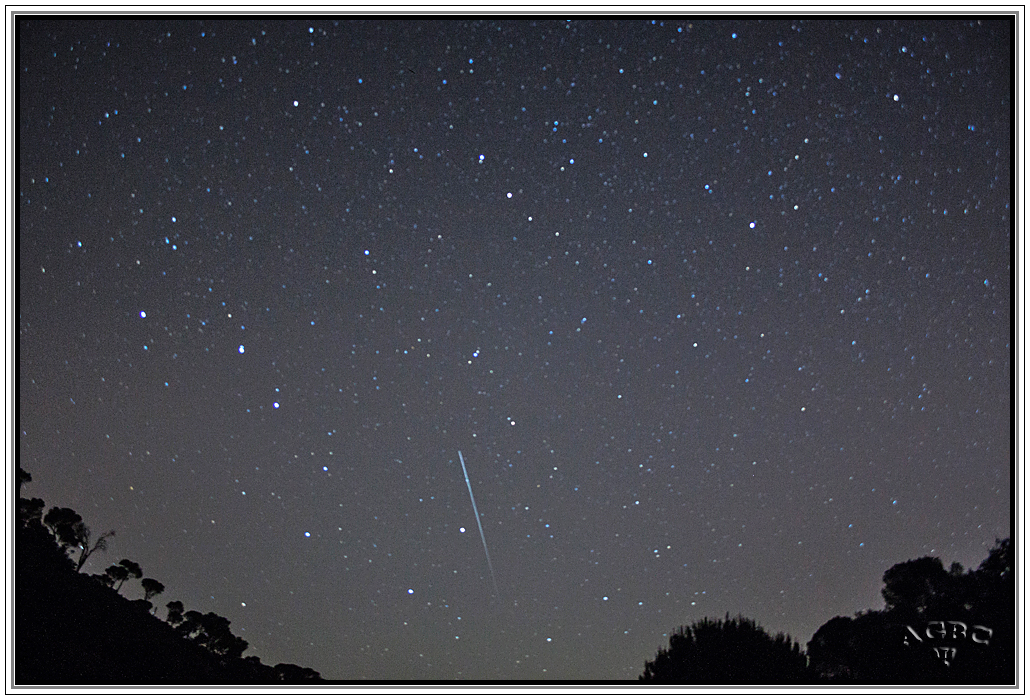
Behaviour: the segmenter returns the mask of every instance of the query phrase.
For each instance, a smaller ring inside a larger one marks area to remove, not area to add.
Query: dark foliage
[[[183,621],[184,609],[183,603],[180,601],[170,601],[166,606],[168,609],[167,618],[167,622],[173,626],[177,626]]]
[[[127,559],[122,559],[118,564],[108,567],[105,571],[111,578],[118,583],[114,590],[119,590],[124,582],[130,578],[137,579],[142,578],[142,570],[139,564]]]
[[[659,649],[655,660],[647,662],[640,680],[648,682],[695,684],[776,684],[803,683],[809,681],[806,657],[799,644],[781,633],[772,637],[754,621],[741,617],[730,619],[728,613],[725,620],[703,620],[681,628],[669,639],[669,650]]]
[[[45,506],[45,502],[40,498],[27,499],[21,498],[19,501],[19,522],[26,523],[30,521],[41,521],[43,510]]]
[[[73,509],[67,508],[52,507],[43,519],[43,523],[51,532],[62,547],[67,551],[72,551],[80,546],[82,539],[84,525],[80,516]]]
[[[194,641],[220,657],[239,658],[248,646],[248,643],[230,632],[230,621],[213,613],[205,614],[192,610],[185,613],[182,620],[177,626],[178,631],[185,637]]]
[[[110,584],[116,591],[120,589],[121,585],[129,578],[129,572],[123,566],[117,565],[112,565],[105,569],[103,581],[106,582],[110,581]],[[113,585],[117,582],[117,586]]]
[[[141,580],[141,586],[143,587],[145,595],[144,600],[149,600],[157,595],[161,594],[165,588],[163,584],[156,580],[151,578],[145,578]]]

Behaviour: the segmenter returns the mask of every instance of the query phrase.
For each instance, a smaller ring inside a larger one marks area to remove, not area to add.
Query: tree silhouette
[[[245,640],[232,634],[229,630],[229,621],[226,619],[224,631],[214,635],[207,646],[213,652],[221,656],[229,658],[240,658],[245,650],[249,647],[249,643]]]
[[[30,499],[20,498],[18,502],[19,506],[19,521],[24,525],[28,525],[33,522],[37,522],[41,520],[45,503],[41,498],[34,498]]]
[[[104,575],[108,578],[103,580],[110,580],[110,584],[116,591],[120,589],[121,585],[129,578],[129,571],[122,566],[114,564],[106,568]],[[117,587],[113,586],[117,582]]]
[[[142,570],[139,564],[127,559],[123,559],[118,563],[117,570],[117,576],[111,575],[119,581],[118,585],[115,590],[120,590],[121,585],[130,578],[139,579],[142,577]],[[109,566],[108,572],[112,569]]]
[[[239,658],[249,645],[246,641],[232,634],[230,630],[230,621],[214,613],[203,614],[197,611],[192,610],[185,613],[182,621],[177,628],[186,638],[191,639],[219,656],[233,658]]]
[[[164,585],[152,578],[143,578],[140,583],[144,590],[145,594],[144,600],[149,600],[157,595],[161,594],[165,589]]]
[[[823,680],[838,681],[852,681],[856,675],[853,666],[858,653],[854,643],[857,637],[855,630],[855,621],[846,616],[837,616],[822,625],[813,636],[807,646],[808,654],[813,668]]]
[[[166,619],[168,623],[174,627],[176,627],[183,622],[184,604],[180,601],[172,601],[166,604],[168,611]]]
[[[22,524],[27,524],[32,521],[39,520],[42,516],[42,511],[45,506],[44,500],[38,498],[28,499],[23,499],[20,494],[21,487],[24,483],[28,483],[32,481],[31,474],[25,470],[20,466],[16,466],[16,493],[19,510],[19,522]]]
[[[803,682],[809,680],[806,657],[799,644],[781,633],[772,637],[754,621],[740,616],[731,620],[728,613],[725,620],[710,620],[706,618],[687,627],[682,627],[669,638],[669,650],[659,649],[656,659],[647,662],[640,680],[647,682],[702,684],[715,683],[752,684]]]
[[[183,618],[177,626],[178,629],[183,636],[194,640],[201,644],[206,643],[207,639],[206,633],[203,626],[203,613],[193,610],[183,613]]]
[[[99,574],[93,574],[92,578],[96,580],[102,584],[108,587],[113,587],[115,582],[110,573],[106,572]]]
[[[970,572],[968,577],[974,582],[970,618],[991,629],[992,635],[989,645],[982,650],[990,652],[982,662],[983,676],[992,682],[1011,684],[1015,682],[1016,674],[1015,662],[1017,645],[1016,628],[1016,596],[1011,539],[1006,538],[995,543],[989,554],[976,571]]]
[[[68,554],[79,549],[79,554],[75,571],[79,572],[93,552],[107,550],[107,539],[116,535],[113,530],[103,534],[91,545],[92,534],[90,529],[83,521],[80,515],[70,508],[63,508],[55,507],[50,509],[42,520]],[[27,519],[33,517],[37,505],[40,511],[44,504],[40,499],[34,499],[23,505]]]
[[[1003,540],[998,539],[986,558],[975,572],[971,572],[974,578],[979,581],[987,594],[997,594],[1007,598],[1005,587],[1012,584],[1013,565],[1011,547],[1011,539],[1007,538]]]
[[[835,617],[819,628],[807,645],[811,672],[823,681],[857,683],[883,683],[928,682],[936,678],[931,649],[904,645],[902,636],[906,629],[898,612],[864,611],[851,618],[843,616]],[[904,617],[910,622],[915,624],[915,618]]]
[[[76,567],[76,572],[80,571],[90,556],[97,551],[105,551],[107,548],[107,539],[116,535],[114,530],[109,531],[100,536],[92,545],[90,544],[91,536],[91,532],[88,526],[81,524],[78,528],[78,533],[80,541],[80,553]]]
[[[956,578],[945,570],[939,558],[935,557],[925,557],[894,565],[884,573],[882,595],[888,611],[895,610],[902,613],[921,615],[929,611],[931,607],[939,607],[955,601],[957,591]]]
[[[82,518],[73,509],[67,508],[52,507],[43,519],[44,524],[51,531],[61,546],[67,551],[77,548],[81,543],[80,538],[81,534]]]
[[[30,483],[32,480],[31,474],[25,470],[20,465],[16,467],[16,496],[19,500],[21,498],[20,493],[21,486],[25,483]]]

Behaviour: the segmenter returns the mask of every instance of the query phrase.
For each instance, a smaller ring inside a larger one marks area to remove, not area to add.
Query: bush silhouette
[[[668,650],[659,649],[655,660],[647,662],[640,680],[648,682],[698,684],[750,684],[797,683],[809,680],[806,656],[798,644],[782,633],[772,637],[754,621],[740,616],[731,620],[728,613],[725,620],[710,620],[706,618],[687,627],[682,627],[670,637]]]

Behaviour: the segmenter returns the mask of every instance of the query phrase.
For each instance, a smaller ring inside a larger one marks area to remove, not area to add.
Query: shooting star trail
[[[476,506],[472,489],[463,458],[460,450],[458,450],[459,457],[463,471],[464,477],[469,490],[472,505],[481,537],[482,541],[496,596],[499,598],[499,594],[496,579],[492,565],[477,507]]]

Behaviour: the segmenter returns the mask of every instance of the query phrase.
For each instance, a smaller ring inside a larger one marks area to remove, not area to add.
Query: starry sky
[[[34,478],[22,494],[76,510],[95,531],[117,530],[110,549],[86,564],[92,574],[126,556],[167,586],[157,608],[172,600],[226,617],[264,663],[295,663],[342,680],[634,680],[678,625],[738,613],[804,643],[829,618],[881,606],[882,573],[893,564],[926,555],[975,567],[1011,525],[1013,22],[1006,18],[646,18],[351,19],[311,17],[125,20],[17,18],[17,460]],[[122,594],[143,597],[135,581]]]

